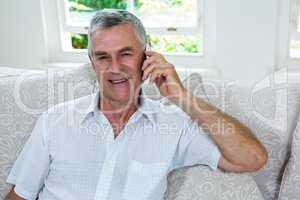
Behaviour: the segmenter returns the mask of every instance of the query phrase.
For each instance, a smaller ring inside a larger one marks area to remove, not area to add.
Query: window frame
[[[202,19],[201,12],[203,7],[202,4],[203,0],[196,0],[197,2],[197,7],[199,12],[197,12],[197,26],[195,27],[145,27],[147,33],[150,34],[157,34],[161,35],[168,34],[189,34],[194,32],[198,32],[202,31]],[[87,34],[88,28],[88,26],[73,25],[69,25],[68,22],[68,13],[69,15],[68,9],[66,3],[67,0],[57,0],[58,5],[60,12],[60,16],[63,29],[67,32],[70,32],[83,34]],[[126,0],[128,1],[130,6],[129,7],[128,11],[133,11],[132,5],[134,2],[134,0]]]
[[[291,0],[292,2],[290,8],[290,16],[291,34],[295,35],[294,36],[294,39],[299,40],[300,40],[300,23],[299,19],[300,15],[300,1],[296,0]]]
[[[275,62],[275,69],[279,69],[282,68],[287,67],[292,70],[300,67],[300,57],[292,57],[291,54],[291,45],[292,35],[296,33],[298,39],[298,34],[300,40],[300,32],[298,32],[299,19],[299,15],[297,18],[297,11],[299,14],[300,10],[300,7],[297,8],[293,7],[297,1],[298,0],[279,0],[278,7],[278,26],[276,32],[277,30],[277,48]]]
[[[71,62],[78,63],[78,62],[85,63],[89,62],[86,49],[75,49],[71,48],[70,35],[65,32],[87,33],[87,27],[66,26],[66,16],[68,12],[64,12],[66,8],[64,0],[56,0],[54,1],[42,1],[42,5],[41,5],[45,23],[45,36],[47,40],[48,58],[49,63]],[[163,53],[170,61],[178,65],[190,68],[198,67],[211,68],[215,68],[216,42],[216,0],[198,0],[198,8],[200,9],[198,13],[198,23],[201,27],[197,31],[202,31],[203,39],[203,53],[196,53],[192,54],[188,53]],[[158,33],[161,34],[172,34],[172,31],[167,31],[167,28],[152,28],[147,28],[147,33],[152,34]],[[176,33],[189,33],[196,30],[195,28],[188,28],[178,27]]]

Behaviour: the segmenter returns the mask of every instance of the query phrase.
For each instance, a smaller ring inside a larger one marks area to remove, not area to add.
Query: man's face
[[[91,60],[97,77],[102,95],[107,100],[124,104],[125,103],[130,103],[129,100],[135,96],[132,95],[137,95],[140,86],[142,82],[141,77],[141,67],[143,60],[144,51],[133,29],[132,25],[128,24],[122,24],[106,29],[97,29],[92,35],[91,39],[92,51],[93,51]]]

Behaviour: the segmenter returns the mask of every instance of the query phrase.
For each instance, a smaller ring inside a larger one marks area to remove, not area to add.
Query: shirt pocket
[[[132,200],[136,199],[141,200],[150,198],[151,195],[160,191],[164,192],[166,185],[167,176],[168,170],[168,166],[167,162],[144,163],[134,160],[129,161],[129,165],[127,173],[126,180],[123,192],[123,199],[128,200]]]

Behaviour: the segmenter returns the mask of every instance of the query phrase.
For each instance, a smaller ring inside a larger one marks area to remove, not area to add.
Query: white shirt
[[[15,185],[15,192],[20,196],[26,199],[33,200],[37,197],[41,200],[142,200],[159,200],[163,198],[167,185],[167,176],[170,171],[176,168],[198,164],[208,165],[215,171],[221,154],[217,147],[208,135],[182,111],[177,106],[167,106],[153,100],[142,98],[140,107],[131,117],[119,136],[114,139],[113,129],[103,113],[98,109],[99,93],[98,93],[57,105],[42,114],[35,125],[31,135],[14,165],[8,177],[7,182]]]

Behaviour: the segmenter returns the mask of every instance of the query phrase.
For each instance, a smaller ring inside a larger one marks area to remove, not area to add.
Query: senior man
[[[173,65],[169,63],[161,54],[153,51],[145,51],[146,43],[146,35],[143,25],[137,17],[127,11],[115,10],[103,10],[96,13],[91,22],[89,30],[89,56],[98,81],[99,89],[97,93],[55,106],[42,114],[35,126],[30,137],[14,165],[6,181],[14,185],[6,200],[20,199],[61,200],[122,200],[162,199],[167,186],[167,175],[171,170],[181,167],[199,164],[207,165],[214,170],[218,167],[227,171],[242,172],[255,171],[262,167],[267,159],[267,154],[265,149],[259,141],[251,134],[250,130],[231,117],[211,106],[201,99],[196,97],[184,88]],[[173,106],[167,106],[143,97],[141,90],[141,83],[148,78],[157,86],[161,94],[169,99]],[[215,128],[220,122],[223,129]]]

